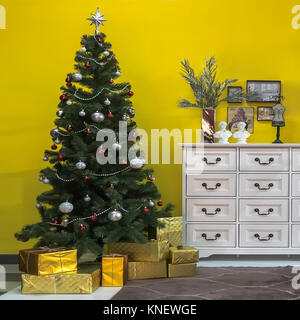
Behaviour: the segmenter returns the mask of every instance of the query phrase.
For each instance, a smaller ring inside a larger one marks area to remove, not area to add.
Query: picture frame
[[[246,88],[247,94],[247,102],[269,102],[280,103],[281,97],[281,81],[273,80],[247,80]]]
[[[242,103],[243,101],[242,92],[243,94],[243,88],[240,86],[228,86],[227,89],[227,102],[230,103]]]
[[[245,122],[247,125],[247,130],[252,134],[254,131],[254,107],[228,107],[227,110],[227,120],[228,126],[230,131],[234,133],[238,130],[237,125],[238,122]]]
[[[258,106],[257,109],[257,121],[272,121],[273,119],[274,114],[273,113],[273,107]]]

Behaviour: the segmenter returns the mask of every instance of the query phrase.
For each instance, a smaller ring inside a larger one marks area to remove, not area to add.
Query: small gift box
[[[112,254],[110,255],[103,255],[102,260],[102,286],[105,287],[120,287],[124,286],[127,281],[128,273],[128,258],[126,255]]]
[[[168,240],[171,246],[173,246],[177,247],[178,245],[182,245],[182,240],[183,236],[182,229],[182,217],[171,217],[167,218],[160,218],[157,220],[165,225],[162,227],[158,226],[156,229],[156,239],[160,241],[163,240]]]
[[[117,253],[118,254],[123,254],[128,255],[128,260],[135,262],[157,262],[168,259],[169,253],[169,244],[167,240],[161,241],[154,240],[150,240],[149,242],[143,244],[139,243],[135,243],[123,242],[113,243],[108,245],[108,250],[109,254]]]
[[[171,247],[170,250],[170,257],[169,262],[172,264],[181,264],[194,263],[199,261],[199,250],[196,248],[189,246],[179,246],[175,247]]]
[[[141,279],[162,278],[166,278],[167,276],[167,265],[166,260],[164,260],[160,262],[128,262],[128,280]]]
[[[64,248],[38,248],[36,249],[32,249],[20,250],[19,255],[19,270],[28,274],[37,275],[44,275],[64,273],[77,273],[77,249],[71,249],[71,250]]]
[[[196,263],[191,263],[187,264],[168,264],[168,276],[169,278],[180,277],[191,277],[196,275]]]
[[[92,265],[85,265],[79,266],[77,274],[55,274],[49,275],[39,276],[28,274],[22,274],[22,294],[90,294],[97,289],[100,285],[101,277],[100,264],[94,264]]]

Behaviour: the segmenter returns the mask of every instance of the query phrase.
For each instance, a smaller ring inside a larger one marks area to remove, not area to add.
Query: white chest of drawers
[[[233,144],[224,145],[212,144],[182,144],[183,152],[182,191],[184,244],[199,247],[200,257],[205,257],[216,254],[300,254],[300,144],[284,144],[280,145],[268,144],[247,144],[243,145]]]

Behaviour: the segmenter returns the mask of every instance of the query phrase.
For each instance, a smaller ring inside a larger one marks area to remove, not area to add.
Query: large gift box
[[[167,240],[159,241],[155,240],[151,240],[148,242],[143,244],[139,243],[135,243],[123,242],[113,243],[108,245],[108,253],[111,254],[117,253],[118,254],[128,255],[128,261],[139,262],[159,262],[168,259],[169,253],[169,243]]]
[[[78,274],[55,274],[49,275],[39,276],[28,274],[22,274],[22,294],[90,294],[97,289],[100,285],[101,279],[101,275],[100,264],[93,264],[89,265],[83,265],[78,267]]]
[[[169,259],[171,264],[181,264],[194,263],[199,261],[199,250],[196,248],[189,246],[180,246],[176,247],[171,247],[170,250],[170,259]]]
[[[191,277],[196,275],[196,263],[191,263],[187,264],[168,264],[168,276],[169,278],[178,277]]]
[[[128,275],[128,259],[127,255],[113,254],[109,255],[103,255],[102,260],[102,286],[105,287],[119,287],[124,286],[127,281]]]
[[[64,248],[38,248],[36,249],[32,249],[20,250],[19,255],[19,270],[28,274],[36,275],[40,276],[42,275],[46,275],[64,273],[77,273],[77,249],[71,249],[71,250]]]
[[[128,280],[141,279],[162,278],[166,278],[167,276],[167,265],[166,260],[163,260],[159,262],[129,262],[128,265]]]
[[[177,247],[178,245],[182,245],[182,240],[183,236],[182,231],[182,217],[171,217],[167,218],[160,218],[157,220],[165,225],[162,227],[158,226],[156,229],[156,239],[160,241],[163,240],[168,240],[171,246],[173,246]]]

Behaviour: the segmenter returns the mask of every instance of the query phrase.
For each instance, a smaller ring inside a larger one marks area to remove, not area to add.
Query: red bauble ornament
[[[157,203],[158,206],[163,206],[163,203],[160,199]]]
[[[97,216],[95,215],[94,215],[90,217],[91,222],[92,221],[96,221],[97,220]]]
[[[113,84],[114,82],[114,80],[112,79],[110,79],[110,83]]]
[[[153,176],[149,175],[147,178],[147,180],[152,181],[156,180],[155,179]]]
[[[91,66],[92,65],[88,62],[86,62],[85,67],[90,68]]]
[[[60,154],[58,157],[59,160],[62,160],[63,158],[62,154],[61,156]]]
[[[108,114],[108,118],[112,119],[113,117],[114,119],[114,116],[110,111]]]
[[[68,87],[72,86],[72,84],[73,83],[69,82],[66,84]]]
[[[150,212],[148,211],[150,210],[146,207],[144,207],[143,211],[146,213]]]
[[[87,180],[89,179],[89,176],[85,176],[84,179]]]
[[[53,144],[51,147],[51,149],[56,150],[57,149],[57,145]]]
[[[85,227],[82,223],[80,226],[80,230],[83,231],[87,230],[86,229],[86,225]]]
[[[129,93],[129,96],[133,96],[134,94],[134,92],[133,91],[129,91],[128,95]]]
[[[67,129],[69,132],[73,130],[72,129],[71,125],[68,125]]]
[[[113,184],[111,184],[110,187],[110,189],[114,189],[115,188]]]
[[[67,82],[71,82],[72,81],[71,78],[68,77],[68,79],[67,77],[65,81]]]
[[[103,39],[99,38],[98,37],[98,42],[101,43],[103,42]]]
[[[55,220],[52,222],[56,225],[59,223],[57,222],[59,221]]]
[[[87,134],[91,134],[92,133],[91,129],[87,129]]]
[[[60,96],[60,100],[63,102],[67,100],[67,96],[64,94]]]

